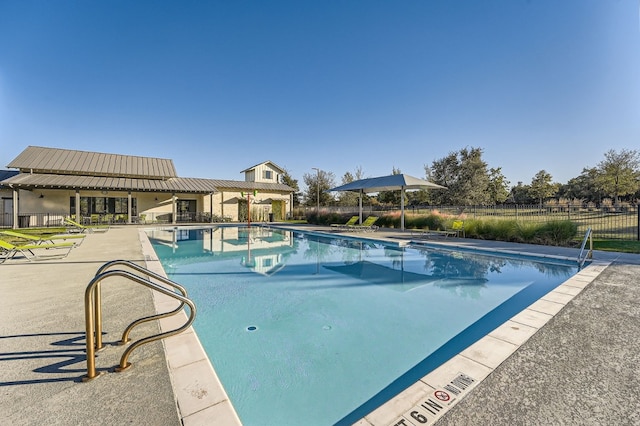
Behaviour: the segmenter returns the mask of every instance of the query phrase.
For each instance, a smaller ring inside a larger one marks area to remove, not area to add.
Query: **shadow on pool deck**
[[[123,258],[144,263],[136,226],[114,228],[105,234],[92,234],[65,259],[31,263],[11,261],[0,266],[0,396],[0,416],[5,424],[20,425],[46,424],[101,425],[139,424],[181,425],[162,344],[158,342],[140,347],[131,356],[132,368],[122,373],[110,373],[88,383],[80,383],[85,371],[83,298],[85,288],[99,266],[110,260]],[[640,389],[636,384],[640,369],[640,289],[636,281],[640,273],[640,255],[597,252],[595,258],[614,262],[555,317],[444,416],[438,424],[484,425],[489,424],[640,424]],[[147,289],[134,287],[116,278],[102,286],[106,344],[118,340],[125,326],[133,320],[154,312],[152,297]],[[460,239],[435,240],[447,245],[508,250],[572,257],[577,256],[577,250],[573,249]],[[117,365],[123,349],[109,345],[96,359],[97,369],[105,371]],[[382,229],[365,237],[401,242],[411,239],[408,233]],[[135,339],[157,330],[157,325],[149,324],[136,331]],[[307,230],[328,230],[320,227],[301,226]],[[218,424],[213,418],[209,424]]]

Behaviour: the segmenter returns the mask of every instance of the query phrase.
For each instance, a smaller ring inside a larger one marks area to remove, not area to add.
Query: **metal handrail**
[[[593,252],[593,247],[592,228],[589,227],[586,232],[581,247],[577,260],[580,269],[584,264],[587,258],[591,259]],[[585,249],[587,241],[589,241],[589,249],[583,258],[583,255]]]
[[[127,260],[115,260],[106,263],[99,268],[95,275],[99,275],[111,267],[117,265],[123,265],[145,274],[150,278],[153,278],[178,290],[184,297],[188,297],[186,289],[179,284],[163,276],[149,270],[137,264]],[[141,318],[133,322],[126,327],[120,340],[119,345],[124,345],[130,341],[129,336],[133,328],[139,325],[153,320],[160,319],[172,316],[183,310],[185,303],[181,302],[179,306],[172,311]],[[96,319],[95,323],[96,341],[96,350],[100,350],[103,346],[102,341],[102,316],[101,309],[96,309]],[[94,306],[100,306],[101,294],[99,283],[96,288]]]
[[[97,274],[88,285],[85,292],[85,314],[86,336],[87,374],[83,379],[84,382],[100,376],[96,371],[95,360],[96,343],[98,339],[98,329],[102,330],[100,309],[98,293],[99,285],[103,279],[113,276],[121,276],[180,301],[182,306],[188,305],[190,310],[189,318],[185,324],[173,330],[156,334],[139,340],[133,343],[123,353],[116,371],[123,371],[132,365],[127,361],[132,351],[141,345],[175,335],[187,329],[193,323],[196,313],[196,306],[190,299],[156,283],[127,271],[119,270],[112,270],[104,271],[105,267],[101,273]],[[140,320],[130,324],[129,329],[136,325]],[[143,268],[144,272],[153,275],[155,274]],[[145,321],[151,320],[149,316]],[[173,314],[177,312],[172,310]]]

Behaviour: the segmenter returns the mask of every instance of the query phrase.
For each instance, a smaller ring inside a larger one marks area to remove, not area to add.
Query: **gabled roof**
[[[139,179],[119,177],[87,176],[28,173],[20,173],[14,172],[14,175],[0,181],[2,185],[25,189],[30,188],[63,189],[108,190],[127,190],[145,192],[165,192],[198,193],[203,194],[224,191],[250,191],[255,190],[269,192],[281,192],[286,193],[295,192],[293,188],[283,184],[195,178],[183,178],[177,177],[164,180],[156,179]]]
[[[4,170],[0,170],[0,189],[4,188],[5,186],[1,184],[2,181],[6,179],[10,178],[18,174],[20,172],[16,171]]]
[[[23,172],[53,174],[64,175],[114,176],[128,178],[164,179],[178,177],[172,160],[168,159],[122,155],[32,146],[29,146],[10,163],[7,167],[19,169]]]
[[[211,179],[213,184],[219,191],[226,190],[228,191],[233,190],[262,190],[270,192],[274,191],[291,192],[295,192],[295,189],[285,184],[261,182],[226,180]]]
[[[120,177],[88,176],[81,176],[50,174],[22,173],[1,181],[3,185],[18,188],[75,189],[98,190],[127,190],[145,192],[211,193],[218,192],[211,179],[187,178],[171,178],[166,180],[154,179],[140,179]]]
[[[17,168],[21,171],[4,171],[5,175],[0,174],[0,185],[11,188],[26,189],[42,188],[47,189],[101,190],[206,194],[222,191],[257,191],[289,193],[296,191],[287,185],[275,183],[177,177],[172,160],[147,157],[143,157],[29,146],[7,166]],[[274,163],[268,162],[272,167],[277,168]]]
[[[271,161],[266,161],[261,163],[260,163],[241,171],[240,173],[245,173],[254,169],[262,165],[268,164],[271,168],[275,169],[280,173],[285,173],[285,170],[277,165]]]

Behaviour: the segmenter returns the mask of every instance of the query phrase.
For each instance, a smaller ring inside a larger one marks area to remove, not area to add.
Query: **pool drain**
[[[255,326],[249,326],[245,329],[248,331],[253,331],[257,330],[257,327]]]

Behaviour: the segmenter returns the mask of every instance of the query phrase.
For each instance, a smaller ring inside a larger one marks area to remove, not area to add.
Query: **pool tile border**
[[[432,424],[454,406],[540,329],[602,272],[611,263],[595,261],[484,337],[354,424],[358,426],[410,426]],[[185,426],[211,425],[211,419],[216,419],[216,425],[235,426],[242,424],[194,330],[191,326],[185,333],[162,340],[180,417]],[[144,229],[140,229],[139,234],[142,250],[148,269],[161,275],[166,276]],[[157,312],[165,312],[176,307],[176,300],[161,294],[153,294]],[[563,256],[543,255],[521,251],[484,249],[489,252],[566,260],[573,260]],[[160,320],[160,326],[163,331],[174,329],[186,321],[186,314]]]
[[[425,376],[418,382],[354,424],[358,426],[412,426],[433,424],[492,372],[550,320],[604,270],[611,262],[592,262],[591,264],[531,305],[435,370]],[[467,378],[460,382],[460,376]],[[455,383],[463,383],[459,387]]]
[[[192,326],[185,332],[162,340],[168,367],[180,417],[184,426],[203,426],[211,424],[213,418],[217,425],[226,426],[241,426],[242,424],[230,400],[201,344]],[[139,237],[147,269],[166,277],[166,273],[155,253],[144,229],[139,229]],[[154,301],[157,312],[167,312],[178,306],[177,300],[162,294],[154,293]],[[159,320],[162,331],[173,330],[186,322],[187,317],[183,311],[179,315]]]

